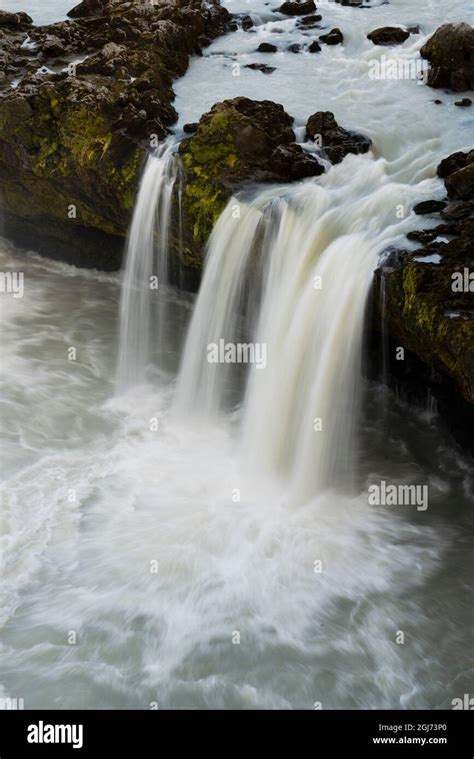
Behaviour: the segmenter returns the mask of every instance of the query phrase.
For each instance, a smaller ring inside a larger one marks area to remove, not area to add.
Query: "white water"
[[[87,272],[3,248],[0,269],[25,272],[25,297],[16,301],[1,295],[2,353],[0,382],[3,486],[2,686],[4,694],[25,699],[26,708],[147,708],[156,700],[161,708],[311,708],[319,700],[325,708],[450,708],[452,698],[471,692],[470,625],[472,462],[457,451],[437,417],[431,420],[389,397],[387,424],[382,427],[377,413],[382,389],[358,381],[360,326],[366,289],[380,250],[423,221],[395,212],[443,190],[434,175],[439,157],[470,145],[473,116],[451,105],[455,98],[409,82],[369,82],[365,58],[383,53],[363,39],[366,32],[386,23],[422,23],[424,37],[445,19],[468,18],[467,4],[456,0],[440,10],[440,3],[393,2],[368,11],[322,5],[324,20],[343,29],[348,44],[315,56],[278,53],[278,70],[269,77],[243,69],[240,80],[230,74],[228,59],[236,50],[243,60],[261,60],[249,52],[273,32],[264,24],[253,34],[237,33],[214,43],[176,86],[180,123],[193,120],[217,100],[239,94],[282,101],[299,125],[317,108],[330,108],[342,124],[368,133],[374,140],[374,154],[350,157],[322,177],[287,188],[267,188],[239,198],[243,212],[236,227],[225,215],[217,226],[193,326],[199,343],[191,342],[183,360],[196,369],[195,389],[183,369],[177,401],[175,385],[182,335],[192,313],[189,298],[162,287],[166,324],[152,323],[150,333],[167,357],[166,373],[153,371],[154,347],[141,384],[116,397],[115,377],[120,277]],[[201,346],[211,326],[268,341],[268,368],[252,371],[246,387],[240,370],[210,381]],[[264,208],[273,208],[272,234],[281,233],[268,248],[266,293],[247,302],[247,318],[238,322],[229,306],[243,274],[257,220]],[[354,427],[359,453],[354,488],[321,487],[347,457],[339,452],[335,461],[323,461],[315,448],[324,445],[312,426],[318,415],[333,441]],[[367,486],[384,478],[396,483],[429,483],[431,504],[426,512],[368,507]],[[362,395],[362,414],[347,416],[345,428],[334,412],[338,399],[351,395],[330,385],[347,377]],[[261,2],[250,7],[282,30],[279,45],[298,39],[293,21],[278,22]],[[421,37],[409,39],[398,55],[419,49]],[[312,288],[313,276],[320,273],[327,287],[319,293]],[[229,288],[225,309],[225,292],[208,287],[211,280]],[[227,257],[214,242],[228,235]],[[395,645],[396,631],[405,630],[405,646]],[[66,359],[69,346],[77,348],[77,362]],[[430,101],[439,95],[446,103],[438,109]],[[67,645],[70,631],[77,633],[77,645]],[[232,644],[233,632],[240,631],[240,645]],[[157,193],[143,198],[153,207]]]
[[[159,293],[168,283],[168,260],[173,191],[179,172],[179,164],[175,155],[175,145],[172,141],[163,145],[156,154],[149,157],[142,179],[126,251],[120,314],[120,337],[118,367],[118,386],[123,390],[145,379],[145,370],[149,366],[153,350],[157,350],[163,342],[163,326],[167,318],[166,302]],[[159,353],[158,358],[162,360],[163,356]]]

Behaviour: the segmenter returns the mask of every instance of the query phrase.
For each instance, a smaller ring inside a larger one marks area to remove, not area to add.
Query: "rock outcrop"
[[[368,152],[372,144],[370,138],[358,133],[346,130],[338,125],[332,112],[327,111],[325,112],[317,112],[309,117],[306,127],[306,135],[307,139],[317,140],[318,144],[324,151],[331,162],[335,164],[340,163],[348,153],[356,154]]]
[[[434,88],[449,88],[455,92],[459,92],[474,89],[474,30],[468,23],[450,23],[440,27],[421,49],[421,56],[429,61],[431,65],[428,75],[427,84]]]
[[[408,238],[423,245],[414,251],[395,251],[376,276],[375,301],[380,321],[380,286],[383,278],[385,293],[385,326],[387,334],[429,366],[452,379],[463,397],[470,404],[474,404],[474,199],[472,179],[474,167],[474,150],[469,153],[457,153],[442,161],[438,169],[439,176],[444,179],[449,195],[444,202],[430,207],[426,204],[423,210],[441,223],[434,227],[409,233]]]
[[[204,247],[213,226],[232,194],[246,185],[264,182],[285,182],[322,174],[325,169],[314,155],[307,153],[296,143],[292,125],[293,120],[284,110],[282,106],[269,101],[253,101],[243,96],[214,105],[210,112],[202,116],[195,134],[181,143],[180,152],[184,174],[183,212],[184,219],[183,262],[187,267],[200,269],[202,265],[202,255]]]
[[[177,115],[173,105],[173,80],[185,73],[191,55],[197,53],[214,37],[224,32],[230,15],[218,5],[202,5],[200,0],[183,0],[167,4],[136,4],[119,0],[85,0],[68,14],[74,19],[44,27],[30,27],[30,19],[23,14],[0,15],[0,34],[4,42],[0,59],[0,204],[5,234],[21,244],[80,265],[108,269],[118,269],[134,202],[145,151],[164,138]]]

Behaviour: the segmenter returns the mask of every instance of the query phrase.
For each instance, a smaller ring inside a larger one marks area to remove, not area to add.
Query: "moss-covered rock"
[[[173,79],[185,73],[191,55],[224,30],[229,14],[218,5],[204,7],[199,0],[182,0],[178,3],[138,4],[117,0],[87,1],[73,11],[74,20],[43,27],[29,28],[30,45],[27,59],[22,45],[27,35],[16,28],[8,35],[11,45],[8,56],[0,57],[0,70],[7,86],[14,77],[22,79],[16,88],[5,86],[0,95],[0,210],[5,220],[4,232],[19,242],[41,250],[50,248],[67,260],[84,265],[110,269],[120,267],[120,252],[129,226],[144,156],[149,149],[166,135],[177,115],[173,105]],[[53,60],[60,48],[71,58],[88,54],[82,62],[68,68]],[[45,62],[53,74],[37,71]]]
[[[375,328],[380,328],[383,319],[387,335],[412,352],[428,366],[440,371],[453,380],[467,403],[474,404],[474,208],[468,203],[460,203],[465,211],[459,220],[430,229],[409,233],[408,239],[422,243],[423,247],[416,250],[397,251],[376,274],[374,293],[376,319]],[[457,153],[441,162],[437,172],[444,177],[446,186],[450,186],[450,178],[473,166],[474,152],[469,153]],[[448,207],[431,211],[434,217],[446,215]],[[384,302],[384,315],[379,311]],[[381,299],[382,283],[385,296]]]
[[[257,182],[285,182],[323,173],[324,168],[314,156],[306,153],[294,142],[295,136],[292,127],[293,120],[284,110],[282,106],[269,101],[253,101],[243,96],[217,104],[201,118],[195,134],[181,143],[180,152],[184,174],[183,214],[184,222],[184,265],[196,268],[201,268],[203,249],[214,224],[232,194],[244,185]]]

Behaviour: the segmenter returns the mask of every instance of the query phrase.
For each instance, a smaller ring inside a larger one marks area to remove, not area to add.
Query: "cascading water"
[[[168,282],[168,261],[172,206],[175,183],[180,179],[180,164],[175,152],[175,143],[170,139],[154,154],[149,157],[142,179],[130,231],[125,261],[120,312],[120,337],[117,375],[119,389],[123,390],[133,385],[144,381],[153,352],[160,348],[162,331],[166,317],[166,300],[160,296],[162,289]]]
[[[348,158],[327,180],[309,181],[289,188],[260,190],[251,200],[231,200],[218,222],[209,242],[205,274],[187,339],[177,391],[177,409],[207,419],[234,399],[235,365],[209,362],[209,346],[242,342],[259,346],[266,357],[266,365],[251,363],[242,414],[242,446],[247,464],[257,474],[275,476],[286,482],[293,501],[306,501],[326,486],[350,484],[354,474],[355,431],[361,394],[361,361],[364,318],[367,296],[379,252],[402,233],[406,223],[395,218],[396,203],[409,191],[403,186],[387,182],[382,161],[364,160],[364,171],[354,171],[354,165],[363,159]]]

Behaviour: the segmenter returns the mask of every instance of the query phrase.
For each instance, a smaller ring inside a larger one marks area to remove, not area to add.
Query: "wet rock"
[[[192,123],[187,123],[183,125],[183,131],[188,134],[192,134],[196,132],[199,126],[198,122],[190,122]]]
[[[446,178],[454,172],[468,165],[469,162],[467,153],[459,151],[441,161],[437,168],[437,175],[441,178]]]
[[[460,92],[474,88],[474,30],[468,23],[453,23],[442,25],[420,50],[421,56],[430,62],[431,66],[427,82],[429,86],[436,88],[449,88],[456,92]]]
[[[313,0],[303,0],[299,1],[293,0],[286,0],[278,9],[279,12],[286,15],[295,16],[310,14],[316,11],[316,6]]]
[[[444,219],[451,221],[465,219],[471,215],[471,209],[469,203],[461,201],[449,202],[441,211],[440,216]]]
[[[257,47],[257,52],[266,53],[272,53],[277,52],[277,46],[270,43],[264,42],[263,42]]]
[[[297,43],[293,43],[288,46],[288,51],[294,53],[300,53],[302,48],[301,45]]]
[[[245,64],[244,68],[248,68],[254,70],[260,71],[265,74],[270,74],[277,69],[274,68],[276,67],[269,66],[265,64],[261,63],[253,63],[249,64]]]
[[[202,5],[200,0],[180,0],[179,4],[163,2],[158,6],[137,4],[120,0],[104,0],[100,3],[86,0],[72,12],[73,20],[41,27],[28,27],[32,48],[21,49],[26,34],[15,27],[0,27],[0,69],[4,83],[0,98],[0,211],[4,224],[4,234],[37,250],[51,251],[50,255],[81,265],[110,269],[120,267],[120,257],[136,196],[137,187],[146,151],[166,136],[177,115],[173,105],[173,80],[185,73],[190,57],[204,41],[225,32],[230,15],[220,6]],[[87,55],[86,59],[72,71],[52,73],[41,63],[61,51],[72,58]],[[13,76],[22,79],[16,89],[9,87]],[[74,207],[74,215],[68,215],[69,207]]]
[[[30,26],[33,22],[32,18],[27,14],[23,12],[16,12],[14,13],[0,10],[0,26],[15,27]]]
[[[329,33],[325,34],[319,36],[319,40],[325,44],[330,45],[337,45],[343,43],[343,34],[339,28],[333,28]]]
[[[325,170],[315,156],[308,154],[296,143],[292,125],[293,120],[284,110],[282,106],[269,101],[253,101],[243,96],[214,105],[211,111],[202,116],[196,135],[181,142],[180,151],[185,179],[183,198],[184,230],[184,264],[192,268],[201,269],[203,248],[213,226],[232,194],[250,183],[259,182],[284,182],[320,174]]]
[[[474,163],[470,163],[465,167],[458,170],[450,174],[445,180],[445,184],[450,198],[458,198],[462,200],[474,200]]]
[[[419,203],[414,206],[413,210],[415,214],[419,215],[423,215],[436,213],[442,210],[446,207],[446,201],[431,200],[427,200]]]
[[[250,30],[254,25],[252,18],[248,15],[247,15],[242,18],[241,24],[243,30],[246,31]]]
[[[306,135],[308,139],[317,140],[319,145],[323,148],[329,159],[333,163],[338,163],[342,161],[344,157],[350,153],[356,154],[368,152],[371,147],[371,140],[364,135],[344,129],[338,125],[332,112],[318,112],[309,117],[306,127]]]
[[[296,26],[306,28],[311,28],[315,25],[322,20],[322,16],[319,14],[313,14],[300,19],[299,18]]]
[[[472,100],[469,98],[464,98],[459,101],[455,101],[454,105],[458,107],[471,107],[472,105]]]
[[[397,27],[383,27],[374,30],[367,35],[368,39],[376,45],[392,45],[401,44],[408,39],[410,35],[410,31]]]
[[[311,53],[316,53],[321,51],[321,47],[317,41],[315,40],[309,45],[308,50]]]

